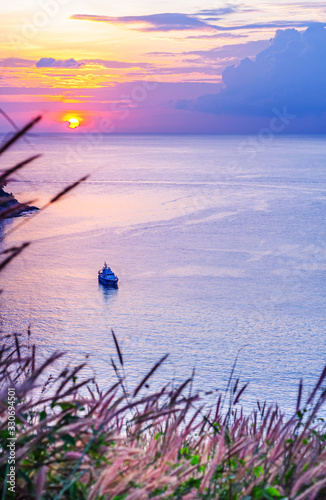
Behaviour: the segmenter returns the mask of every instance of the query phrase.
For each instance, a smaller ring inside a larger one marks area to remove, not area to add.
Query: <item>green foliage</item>
[[[168,490],[168,486],[164,486],[164,487],[155,489],[149,494],[149,498],[151,498],[162,495]]]
[[[264,471],[263,467],[259,466],[258,466],[253,469],[254,474],[258,479],[259,477],[264,475]]]
[[[201,484],[202,479],[199,479],[191,478],[186,481],[180,484],[176,490],[174,492],[173,496],[169,496],[168,498],[172,498],[179,499],[189,493],[194,489],[199,489]]]

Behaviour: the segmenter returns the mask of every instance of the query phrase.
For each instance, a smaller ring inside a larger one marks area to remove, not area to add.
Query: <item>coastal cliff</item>
[[[6,184],[0,184],[0,218],[9,218],[21,216],[21,215],[38,210],[38,208],[34,206],[30,206],[19,202],[12,193],[8,193],[3,189]]]

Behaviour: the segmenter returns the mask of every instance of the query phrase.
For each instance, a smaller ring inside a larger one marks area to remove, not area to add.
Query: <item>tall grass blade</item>
[[[111,331],[114,341],[118,355],[121,366],[123,366],[123,359],[121,351],[115,334],[112,328]]]
[[[150,371],[141,382],[135,390],[133,394],[133,397],[135,397],[147,381],[154,373],[167,358],[168,358],[169,354],[166,354],[166,355],[162,357],[160,361],[154,365],[152,369]]]
[[[21,137],[25,134],[37,123],[41,120],[42,116],[40,115],[39,115],[25,126],[17,132],[2,146],[0,146],[0,155],[2,154],[11,146]]]
[[[4,173],[0,175],[0,184],[5,180],[11,175],[19,170],[36,159],[40,158],[43,155],[37,154],[19,163],[13,167],[9,169],[7,169]]]
[[[85,175],[87,176],[83,176],[82,178],[68,186],[61,191],[55,196],[50,200],[49,204],[52,204],[56,202],[65,195],[73,189],[83,182],[85,182],[89,177],[89,175]]]

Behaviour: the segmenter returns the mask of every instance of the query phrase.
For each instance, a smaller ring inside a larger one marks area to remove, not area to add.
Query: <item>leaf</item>
[[[191,460],[190,463],[192,465],[198,465],[200,461],[200,459],[198,455],[194,455]]]
[[[42,411],[41,411],[39,415],[40,421],[45,420],[47,416],[46,411],[44,410]]]
[[[275,487],[270,487],[266,489],[265,488],[264,494],[268,494],[266,495],[273,497],[281,498],[282,496],[279,492]]]
[[[62,439],[65,443],[70,444],[74,446],[75,446],[76,442],[74,438],[69,434],[65,434],[61,436]]]
[[[65,411],[69,409],[75,409],[76,407],[76,405],[68,402],[64,402],[62,403],[58,403],[55,405],[53,406],[57,406],[61,407],[62,410]]]
[[[258,478],[264,474],[264,470],[262,466],[258,466],[253,469],[254,475]]]
[[[263,488],[259,487],[255,486],[257,487],[254,487],[253,492],[253,497],[256,499],[260,500],[262,497],[264,492]]]
[[[221,427],[220,423],[216,422],[215,422],[212,424],[214,428],[215,431],[216,429],[216,432],[220,433],[221,429]]]

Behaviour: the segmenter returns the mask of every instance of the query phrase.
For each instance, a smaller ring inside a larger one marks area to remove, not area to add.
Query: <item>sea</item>
[[[38,153],[43,155],[13,176],[7,187],[18,199],[45,208],[39,213],[0,222],[1,250],[27,242],[32,243],[1,272],[0,325],[2,334],[19,333],[22,342],[36,344],[40,360],[57,350],[66,354],[61,362],[72,366],[87,360],[87,370],[104,389],[116,381],[110,358],[119,363],[111,332],[113,328],[120,345],[129,386],[133,388],[160,358],[170,355],[149,381],[150,390],[169,382],[175,386],[195,373],[194,387],[205,401],[205,391],[217,398],[226,389],[231,373],[234,384],[239,377],[239,386],[249,383],[241,401],[246,408],[254,407],[257,401],[277,404],[287,413],[294,412],[300,378],[304,379],[305,395],[313,387],[326,363],[325,303],[326,239],[325,219],[326,197],[326,136],[294,136],[153,135],[73,134],[32,134],[9,149],[1,159],[1,170]],[[98,284],[98,271],[106,261],[119,278],[119,289],[108,289]],[[53,204],[48,203],[56,195],[86,175],[90,176]]]

